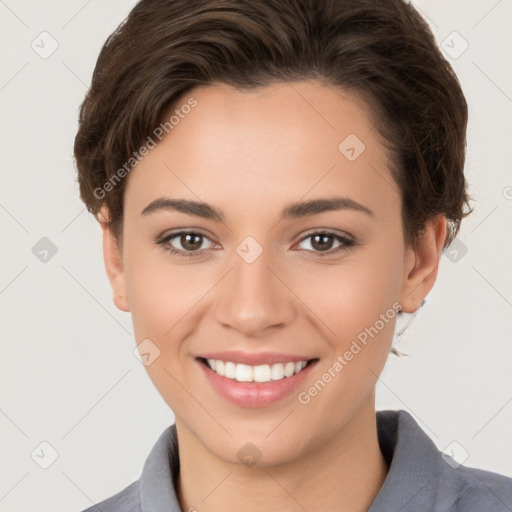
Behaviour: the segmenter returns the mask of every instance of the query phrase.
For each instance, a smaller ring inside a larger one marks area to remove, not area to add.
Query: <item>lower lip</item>
[[[202,371],[214,389],[222,396],[230,402],[240,406],[251,407],[262,407],[271,405],[278,402],[288,396],[301,385],[317,361],[313,361],[301,371],[293,376],[274,381],[264,383],[248,382],[241,382],[221,376],[212,370],[198,359],[197,361]]]

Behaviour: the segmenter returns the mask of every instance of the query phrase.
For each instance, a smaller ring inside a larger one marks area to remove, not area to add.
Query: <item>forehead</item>
[[[170,133],[140,161],[131,173],[126,194],[126,202],[136,206],[140,210],[156,197],[167,195],[220,204],[228,199],[231,206],[247,210],[251,206],[261,210],[262,201],[281,209],[282,203],[306,197],[311,198],[328,194],[346,195],[359,202],[374,204],[380,200],[382,207],[397,201],[398,192],[388,167],[388,155],[373,125],[371,109],[360,97],[337,88],[310,81],[289,83],[280,83],[249,91],[240,91],[224,84],[219,84],[196,88],[184,95],[173,107],[173,112],[193,97],[196,103],[194,108],[185,110]]]

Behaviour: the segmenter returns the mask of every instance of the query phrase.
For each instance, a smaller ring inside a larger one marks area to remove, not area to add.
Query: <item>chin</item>
[[[254,468],[259,467],[263,468],[273,467],[289,463],[298,457],[296,446],[292,441],[285,445],[274,441],[270,442],[263,437],[260,441],[258,440],[241,442],[233,441],[227,443],[221,442],[214,446],[209,446],[210,442],[205,443],[205,447],[216,457],[228,463],[243,467]]]

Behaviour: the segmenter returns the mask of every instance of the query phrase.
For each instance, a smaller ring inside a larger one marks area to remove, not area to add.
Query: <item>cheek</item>
[[[303,298],[304,303],[311,308],[323,325],[325,334],[331,341],[341,349],[344,344],[366,328],[374,324],[398,299],[401,286],[401,253],[397,251],[380,252],[372,250],[349,257],[339,265],[320,265],[313,271],[311,267],[304,267],[296,275],[294,289],[299,297]]]
[[[167,258],[163,249],[152,247],[148,249],[142,248],[136,243],[132,247],[127,243],[128,248],[125,266],[127,292],[137,341],[145,338],[149,338],[162,341],[168,337],[173,336],[179,325],[181,319],[185,320],[195,304],[208,289],[203,275],[196,271],[198,267],[173,263]],[[165,349],[172,348],[165,344]]]
[[[153,383],[171,409],[180,411],[186,409],[188,395],[184,393],[180,383],[183,379],[182,371],[187,353],[180,341],[187,338],[198,323],[195,319],[198,302],[211,286],[205,276],[198,273],[192,266],[171,264],[158,249],[144,250],[135,246],[126,259],[126,284],[133,324],[135,337],[137,344],[147,339],[151,340],[153,353],[158,355],[145,369]]]
[[[314,418],[330,417],[332,421],[321,427],[335,431],[341,421],[355,411],[374,388],[377,377],[381,372],[388,357],[393,337],[399,306],[397,302],[399,296],[401,273],[400,259],[403,254],[398,250],[386,252],[374,251],[335,267],[318,280],[309,278],[310,290],[307,302],[320,317],[324,336],[330,348],[317,373],[318,380],[308,383],[301,391],[298,400]],[[308,422],[312,436],[319,427],[315,419]]]

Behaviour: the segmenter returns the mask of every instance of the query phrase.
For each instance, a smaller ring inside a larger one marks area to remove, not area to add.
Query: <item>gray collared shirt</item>
[[[442,454],[409,413],[401,411],[377,411],[378,438],[381,450],[390,467],[385,482],[367,512],[512,512],[512,478],[486,471],[458,465],[454,460]],[[139,479],[115,495],[81,512],[181,512],[176,491],[176,481],[179,470],[179,458],[175,423],[162,433],[148,456]]]

